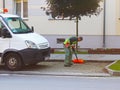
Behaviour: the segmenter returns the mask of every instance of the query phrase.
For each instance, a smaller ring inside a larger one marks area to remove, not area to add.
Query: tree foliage
[[[101,0],[46,0],[47,2],[48,8],[46,12],[49,16],[50,13],[52,16],[52,18],[61,17],[62,17],[63,20],[65,17],[69,17],[71,19],[75,17],[79,18],[79,19],[83,16],[85,16],[98,15],[101,9],[100,10],[100,6],[99,4]]]

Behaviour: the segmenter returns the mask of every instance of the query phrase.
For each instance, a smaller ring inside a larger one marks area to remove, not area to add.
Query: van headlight
[[[37,48],[37,46],[34,42],[27,40],[25,42],[28,48]]]

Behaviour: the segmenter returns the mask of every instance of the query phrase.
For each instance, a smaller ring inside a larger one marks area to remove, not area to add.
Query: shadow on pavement
[[[41,71],[40,70],[48,69],[53,66],[39,64],[40,65],[30,65],[23,68],[22,71],[39,71],[37,70]]]

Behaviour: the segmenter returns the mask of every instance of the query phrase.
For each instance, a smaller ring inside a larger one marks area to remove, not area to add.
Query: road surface
[[[67,76],[47,76],[39,75],[41,76],[21,75],[13,75],[5,74],[7,75],[2,74],[4,75],[0,75],[0,90],[120,90],[120,77],[83,77]]]

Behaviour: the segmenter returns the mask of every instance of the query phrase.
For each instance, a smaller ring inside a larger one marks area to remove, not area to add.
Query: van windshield
[[[28,33],[33,31],[24,23],[26,22],[23,22],[21,18],[13,17],[9,17],[11,18],[6,18],[5,20],[8,26],[9,26],[13,33],[19,34],[22,33]]]

